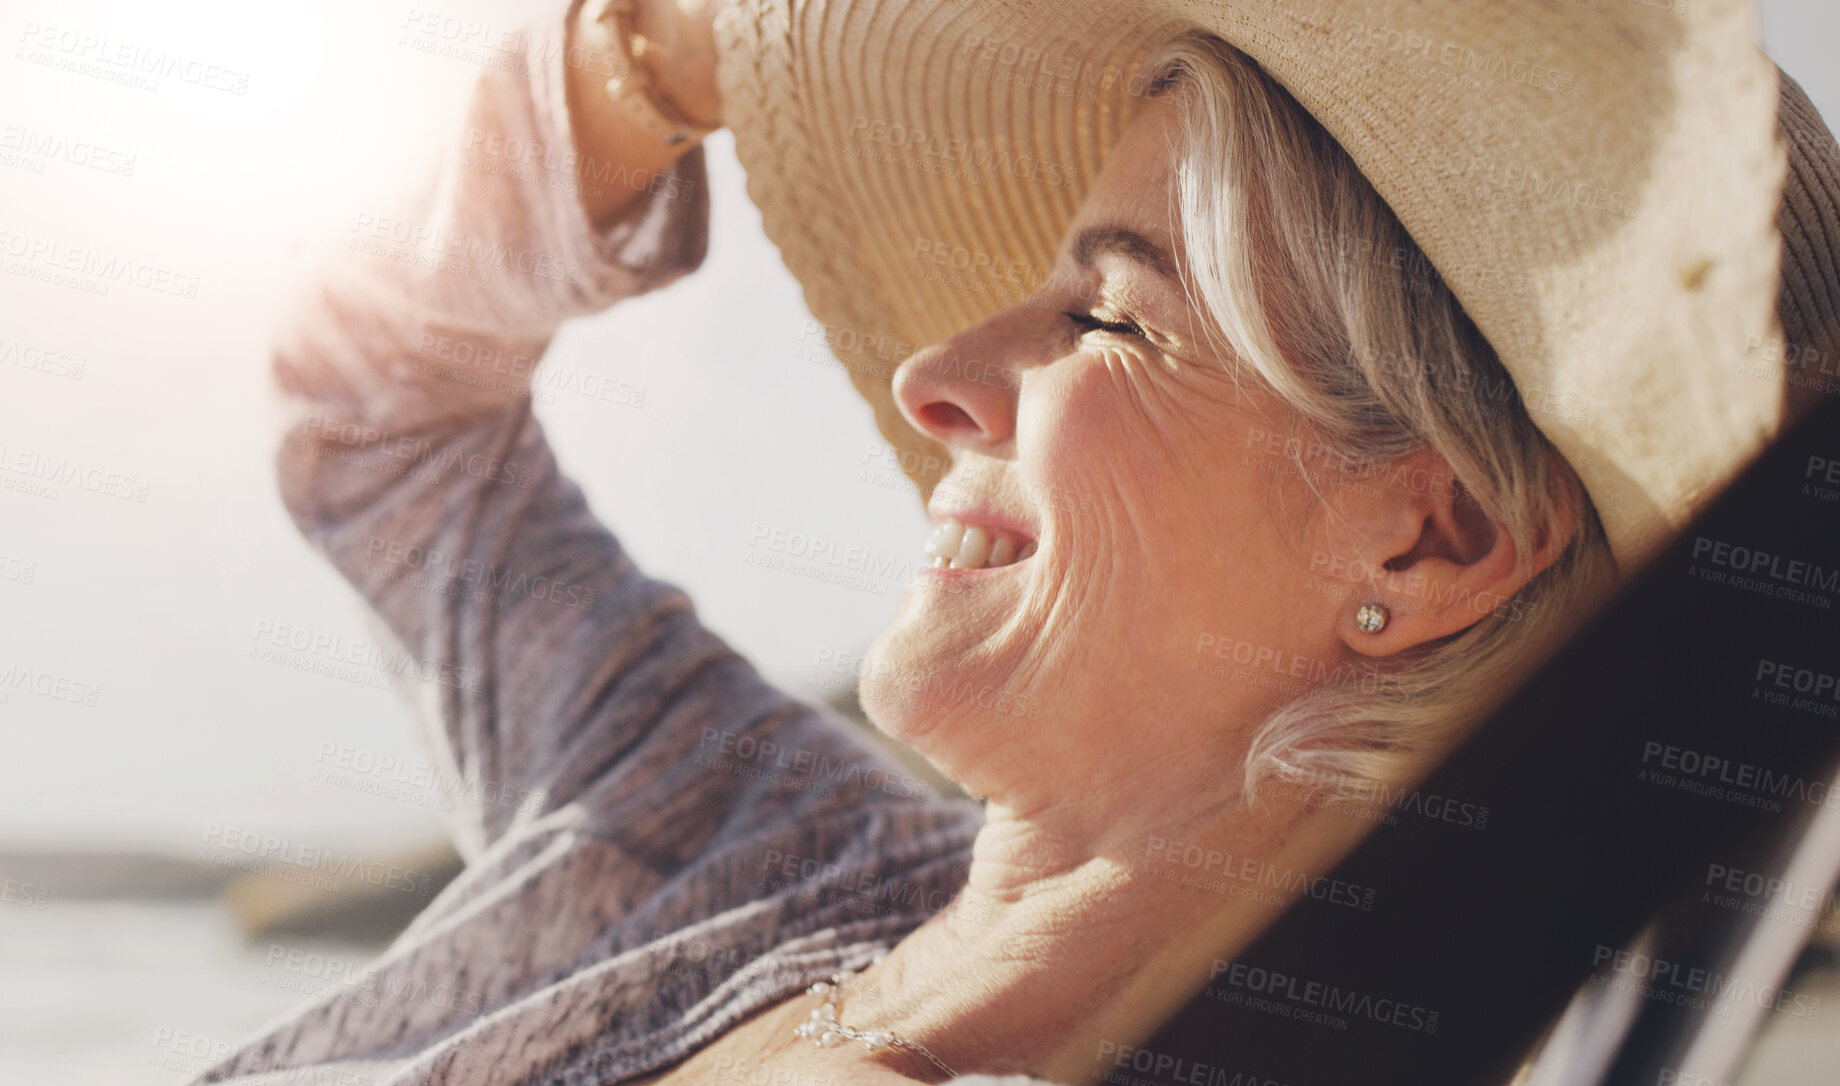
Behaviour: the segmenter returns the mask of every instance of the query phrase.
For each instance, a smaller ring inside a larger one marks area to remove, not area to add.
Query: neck
[[[1367,822],[1284,799],[1247,805],[1229,784],[1195,782],[1158,765],[1113,790],[1109,804],[1086,795],[1078,805],[1025,809],[992,800],[976,841],[967,886],[951,905],[901,941],[858,987],[859,1005],[845,1004],[845,1021],[887,1029],[926,1046],[959,1072],[1026,1073],[1075,1084],[1099,1073],[1101,1045],[1139,1044],[1203,984],[1216,957],[1229,958],[1249,943],[1310,878],[1323,873],[1356,841]]]

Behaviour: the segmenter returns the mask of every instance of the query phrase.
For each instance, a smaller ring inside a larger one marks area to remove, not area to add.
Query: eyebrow
[[[1073,257],[1082,268],[1090,269],[1095,258],[1102,253],[1114,253],[1127,257],[1147,266],[1172,283],[1180,283],[1175,262],[1166,251],[1141,234],[1123,227],[1103,226],[1090,228],[1078,235],[1073,245]]]

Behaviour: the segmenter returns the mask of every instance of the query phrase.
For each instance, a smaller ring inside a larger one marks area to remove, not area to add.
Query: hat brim
[[[1750,7],[1734,0],[1697,0],[1678,9],[1635,3],[1428,4],[1406,0],[1308,0],[1281,4],[1236,0],[1018,0],[1008,3],[743,0],[718,20],[724,106],[753,198],[837,358],[925,497],[949,460],[895,410],[889,381],[903,357],[1022,300],[1044,279],[1065,228],[1144,96],[1146,56],[1186,30],[1212,32],[1253,57],[1347,149],[1496,349],[1536,423],[1581,476],[1625,571],[1647,559],[1782,428],[1784,374],[1775,315],[1780,243],[1775,224],[1785,157],[1775,138],[1776,70],[1758,50]]]

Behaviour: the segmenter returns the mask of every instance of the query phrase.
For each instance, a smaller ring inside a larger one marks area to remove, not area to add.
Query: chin
[[[1046,715],[1041,699],[1020,689],[994,647],[968,623],[937,623],[930,607],[917,607],[908,599],[894,622],[879,635],[865,654],[858,693],[864,712],[879,731],[919,753],[942,774],[979,795],[980,770],[987,771],[1001,755],[1041,727]]]
[[[915,623],[895,619],[868,647],[860,670],[858,696],[865,715],[881,732],[909,746],[919,746],[927,731],[941,719],[940,706],[930,704],[942,677],[949,677],[955,666],[952,661],[939,659],[939,646],[930,645]]]

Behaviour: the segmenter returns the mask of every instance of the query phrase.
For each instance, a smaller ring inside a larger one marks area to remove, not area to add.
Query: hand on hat
[[[608,81],[624,72],[623,49],[608,22],[600,19],[610,0],[586,0],[569,27],[568,89],[572,135],[578,152],[594,172],[639,178],[661,174],[696,144],[692,141],[672,143],[660,139],[609,94]],[[633,32],[646,41],[640,61],[653,88],[689,121],[714,127],[722,121],[721,97],[716,82],[715,18],[733,5],[733,0],[633,0]],[[604,228],[631,206],[644,185],[583,185],[580,195],[585,212],[596,229]]]
[[[732,4],[732,0],[638,0],[637,29],[650,41],[652,50],[645,58],[657,86],[690,120],[712,127],[721,125],[722,103],[715,76],[717,57],[714,26],[718,13]]]

